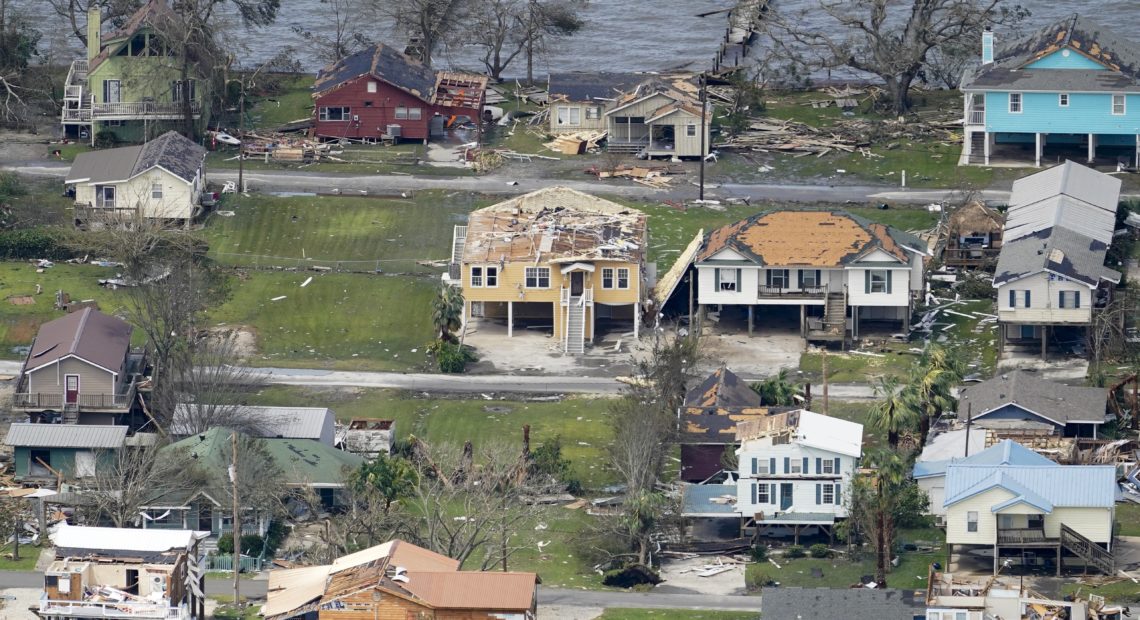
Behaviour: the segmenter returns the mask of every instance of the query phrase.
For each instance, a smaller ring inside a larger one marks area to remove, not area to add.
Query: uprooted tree
[[[1020,5],[1008,6],[1000,0],[818,0],[809,7],[789,13],[770,12],[766,20],[768,39],[783,56],[811,69],[830,69],[843,67],[875,75],[882,80],[893,111],[900,116],[910,109],[909,89],[929,60],[933,49],[942,48],[941,54],[954,53],[950,47],[977,36],[987,27],[1015,23],[1029,14]]]

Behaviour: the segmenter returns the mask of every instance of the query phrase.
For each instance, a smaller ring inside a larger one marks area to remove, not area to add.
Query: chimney
[[[99,54],[101,47],[101,13],[98,7],[93,5],[88,11],[87,28],[87,60],[91,61]]]
[[[987,27],[982,34],[982,66],[994,63],[994,33]]]

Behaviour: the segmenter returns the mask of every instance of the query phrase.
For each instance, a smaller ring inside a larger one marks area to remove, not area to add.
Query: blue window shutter
[[[1025,307],[1027,308],[1031,307],[1031,290],[1026,290],[1025,293]]]
[[[841,496],[841,485],[837,483],[834,486],[834,501],[836,505],[842,505]]]
[[[822,458],[821,458],[816,457],[816,468],[815,473],[817,474],[821,474],[822,472]]]
[[[798,288],[802,289],[804,285],[804,269],[799,269],[801,270],[797,270],[798,276]]]
[[[1059,291],[1058,296],[1058,308],[1065,308],[1064,303],[1064,295],[1065,291]]]
[[[1075,305],[1074,307],[1079,309],[1081,306],[1081,293],[1082,292],[1079,291],[1075,292]]]
[[[765,278],[766,286],[770,287],[772,284],[772,271],[769,269],[765,269]]]
[[[769,504],[776,504],[777,502],[776,497],[777,487],[774,483],[769,486]]]
[[[788,474],[786,473],[790,473],[790,458],[785,456],[784,461],[784,468],[783,473]]]
[[[742,269],[738,268],[736,271],[736,278],[735,291],[743,291],[742,282]]]
[[[886,270],[886,291],[888,295],[892,292],[893,270]]]
[[[769,475],[776,475],[776,459],[773,457],[769,459]]]
[[[751,487],[751,504],[757,504],[757,495],[758,485],[754,484]]]
[[[720,268],[714,268],[715,289],[718,290],[720,289],[720,280],[721,282],[720,273]],[[1012,296],[1012,291],[1011,294]]]
[[[1009,308],[1016,308],[1016,291],[1011,289],[1009,292]]]
[[[865,280],[865,293],[870,295],[871,291],[871,286],[870,282],[871,282],[870,270],[864,270]]]
[[[802,468],[801,470],[803,474],[809,474],[809,461],[808,457],[803,457],[802,462]]]
[[[754,476],[758,474],[758,459],[753,457],[752,462],[752,472],[751,472]]]
[[[815,488],[815,502],[817,505],[821,504],[822,489],[822,485],[816,483]]]
[[[839,474],[840,476],[840,459],[841,458],[837,457],[834,460],[834,474],[838,476]]]

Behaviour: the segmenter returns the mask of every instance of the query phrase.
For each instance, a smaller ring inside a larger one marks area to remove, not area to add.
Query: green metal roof
[[[258,440],[282,472],[287,485],[302,486],[342,486],[345,478],[344,468],[356,469],[365,461],[362,457],[330,447],[315,440],[304,439],[262,438]],[[224,480],[228,466],[226,449],[230,442],[231,430],[219,427],[211,429],[205,433],[192,436],[170,445],[167,450],[184,450],[195,458],[205,468],[218,470]]]

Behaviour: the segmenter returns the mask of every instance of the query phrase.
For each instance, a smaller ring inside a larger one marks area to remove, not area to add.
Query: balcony
[[[578,303],[584,306],[593,306],[593,288],[583,288],[581,295],[571,297],[571,289],[563,286],[560,290],[560,298],[562,307],[570,305],[572,299],[578,299]]]
[[[134,220],[138,215],[138,209],[134,207],[118,207],[112,202],[101,202],[94,206],[89,203],[76,202],[74,206],[74,218],[77,224],[85,224],[90,222],[115,223]]]
[[[1085,325],[1090,323],[1092,319],[1092,309],[1086,306],[1079,308],[999,308],[998,313],[999,321],[1013,323],[1048,325]]]
[[[999,528],[997,530],[997,544],[1002,545],[1026,547],[1039,546],[1054,547],[1060,544],[1060,538],[1050,538],[1045,535],[1043,528]]]
[[[782,287],[775,287],[762,285],[758,287],[757,296],[760,299],[822,299],[826,297],[827,291],[824,287],[803,287],[794,289]]]
[[[77,107],[65,106],[62,112],[62,122],[67,123],[87,123],[95,121],[166,120],[182,120],[185,116],[182,103],[145,101],[132,102],[98,103],[88,100],[79,102]],[[201,115],[201,102],[193,100],[190,104],[191,115],[197,120]]]
[[[135,397],[135,385],[131,384],[125,392],[120,394],[86,393],[80,393],[65,402],[64,394],[18,392],[14,394],[13,401],[15,407],[28,412],[54,410],[59,411],[65,408],[81,411],[125,412],[130,409]]]
[[[188,620],[193,617],[185,606],[175,607],[170,606],[168,601],[152,602],[141,598],[129,601],[59,600],[47,600],[46,595],[39,602],[38,613],[39,617],[93,618],[112,618],[171,619]]]
[[[967,117],[967,125],[985,125],[985,110],[970,110]]]

